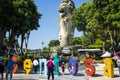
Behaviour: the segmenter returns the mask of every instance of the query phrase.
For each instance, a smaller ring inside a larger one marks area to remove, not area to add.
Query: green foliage
[[[81,45],[81,38],[79,37],[75,37],[73,40],[73,45]]]
[[[51,40],[48,45],[49,45],[49,47],[59,46],[60,42],[59,44],[59,40]]]
[[[4,56],[4,62],[8,61],[9,60],[8,56]]]
[[[0,47],[2,43],[2,41],[5,37],[5,33],[8,31],[11,33],[7,36],[10,37],[11,37],[10,40],[7,41],[13,41],[8,43],[12,43],[11,45],[13,46],[15,42],[12,40],[17,40],[15,39],[22,35],[21,39],[22,38],[23,41],[25,38],[29,38],[24,36],[26,35],[25,34],[30,32],[30,31],[38,29],[39,25],[39,19],[41,18],[41,14],[37,11],[37,7],[34,2],[34,0],[0,0],[0,6],[1,4],[0,9],[0,32],[3,34],[0,34],[1,37],[0,40],[1,38],[0,43]]]
[[[81,36],[81,41],[84,48],[88,48],[89,43],[90,44],[86,36]]]
[[[48,47],[44,47],[43,50],[43,52],[50,52],[50,48]]]
[[[103,42],[99,39],[101,38],[97,38],[95,41],[95,43],[91,45],[89,45],[89,48],[98,48],[102,49],[103,45],[102,44]]]
[[[60,51],[61,53],[61,48],[59,46],[56,51],[59,53]]]
[[[97,63],[102,64],[104,63],[103,60],[97,60]]]
[[[120,42],[120,15],[119,17],[120,13],[120,5],[119,7],[120,1],[118,0],[91,0],[93,1],[89,2],[82,4],[83,5],[73,11],[72,17],[72,21],[75,26],[76,26],[78,31],[83,31],[85,36],[85,37],[84,37],[85,41],[81,39],[82,44],[85,46],[89,45],[89,47],[102,47],[101,42],[99,45],[99,41],[96,41],[96,38],[100,38],[100,40],[104,43],[103,48],[107,47],[109,48],[110,46],[108,45],[113,44],[111,45],[114,49],[115,48],[117,47],[119,42]],[[109,41],[110,39],[110,43],[106,43],[108,39]],[[96,36],[99,35],[101,36]],[[86,41],[87,43],[84,42]],[[85,38],[86,37],[86,39]]]
[[[82,65],[84,64],[84,61],[80,61],[79,64]]]
[[[95,45],[89,45],[89,48],[94,49],[94,48],[97,49],[97,48],[102,49],[103,45],[99,45],[93,44]]]

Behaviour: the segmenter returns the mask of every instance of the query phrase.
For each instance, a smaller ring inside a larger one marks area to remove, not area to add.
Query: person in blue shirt
[[[10,73],[10,80],[12,80],[13,73],[13,69],[16,64],[17,63],[12,60],[13,55],[10,55],[10,60],[8,60],[6,71],[6,80],[8,80],[8,76]]]

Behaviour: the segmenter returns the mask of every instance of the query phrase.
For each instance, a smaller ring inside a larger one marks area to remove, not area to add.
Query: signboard
[[[62,54],[63,53],[69,54],[71,52],[70,48],[66,47],[65,46],[62,50]]]

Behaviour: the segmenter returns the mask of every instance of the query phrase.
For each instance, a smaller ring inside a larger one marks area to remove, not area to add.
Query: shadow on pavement
[[[38,80],[36,79],[11,79],[14,80]]]
[[[72,75],[69,73],[64,73],[64,75]],[[62,75],[62,74],[61,73],[61,75]]]
[[[86,74],[78,73],[74,76],[86,76],[84,75]]]
[[[102,77],[104,75],[96,74],[91,77]]]
[[[79,73],[78,73],[75,75],[72,76],[85,76],[85,74]],[[72,75],[69,73],[64,73],[64,75]],[[62,74],[59,75],[62,76]]]
[[[114,78],[120,77],[119,75],[114,75]]]

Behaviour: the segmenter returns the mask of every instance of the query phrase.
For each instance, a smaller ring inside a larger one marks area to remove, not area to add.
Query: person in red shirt
[[[62,67],[61,65],[62,73],[64,76],[65,69],[64,62],[62,62]]]

